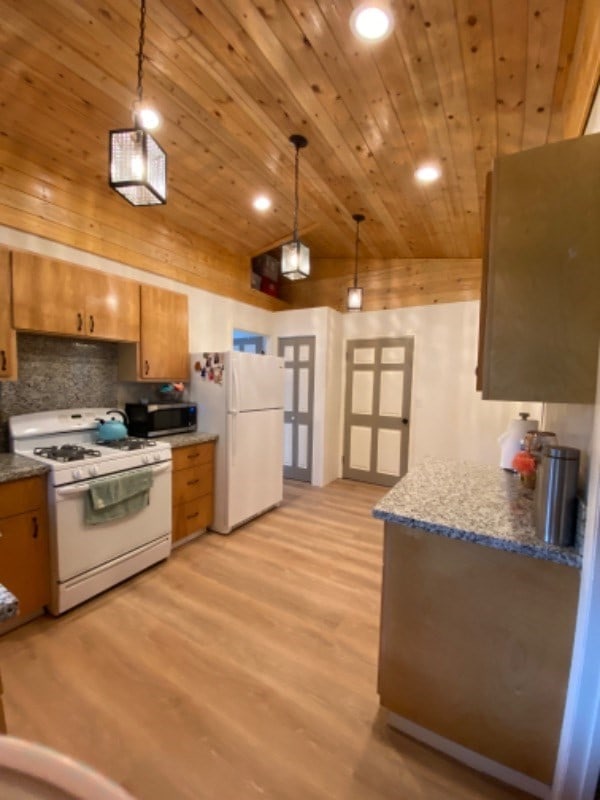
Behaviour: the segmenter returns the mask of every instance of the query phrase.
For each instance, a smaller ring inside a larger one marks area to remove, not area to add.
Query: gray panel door
[[[315,336],[310,336],[278,338],[278,354],[284,358],[285,376],[284,415],[284,477],[311,483],[312,473],[314,388]]]
[[[386,486],[394,485],[408,469],[409,421],[412,379],[413,337],[400,337],[349,341],[347,347],[343,472],[343,477]]]

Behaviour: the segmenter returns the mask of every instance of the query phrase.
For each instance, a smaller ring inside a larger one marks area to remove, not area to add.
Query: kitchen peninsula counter
[[[407,734],[537,796],[545,796],[552,781],[566,696],[579,588],[581,556],[574,548],[551,547],[536,539],[532,522],[533,492],[521,486],[518,479],[496,467],[430,459],[405,476],[377,505],[372,514],[385,522],[378,689],[382,707],[389,712],[389,723]]]
[[[534,492],[524,487],[516,475],[494,466],[437,459],[428,459],[406,475],[374,508],[373,514],[376,518],[451,538],[458,539],[575,567],[581,568],[581,554],[577,549],[546,544],[536,536],[533,519]]]
[[[44,475],[49,472],[49,468],[38,461],[13,453],[0,453],[0,483],[4,483],[21,479]]]

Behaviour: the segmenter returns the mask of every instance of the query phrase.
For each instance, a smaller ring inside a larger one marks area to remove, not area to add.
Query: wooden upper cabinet
[[[10,251],[0,248],[0,380],[15,380],[17,376],[17,363],[16,334],[11,321],[11,286],[10,263]]]
[[[189,380],[189,372],[188,299],[186,295],[148,285],[141,284],[141,331],[139,355],[139,378],[146,380]]]
[[[13,302],[13,324],[16,329],[65,335],[94,337],[103,340],[134,341],[139,340],[139,301],[138,284],[133,281],[57,260],[23,252],[13,252],[12,258]]]
[[[485,245],[487,249],[486,302],[483,336],[482,359],[479,364],[483,399],[569,403],[593,403],[595,395],[600,324],[600,134],[593,134],[498,158],[495,162],[491,185],[489,238]]]

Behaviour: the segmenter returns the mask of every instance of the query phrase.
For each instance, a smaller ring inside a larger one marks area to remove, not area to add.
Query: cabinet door
[[[2,290],[0,294],[0,380],[15,380],[17,376],[17,364],[16,335],[11,322],[11,295],[10,288],[11,284],[10,267],[10,254],[8,250],[0,249],[0,286]]]
[[[140,335],[140,309],[139,284],[134,281],[95,270],[81,270],[85,283],[85,325],[87,334],[99,339],[138,342]]]
[[[43,509],[37,509],[26,513],[0,519],[0,580],[19,600],[21,616],[26,616],[43,608],[50,600],[49,560],[47,519]]]
[[[12,252],[13,321],[14,329],[78,336],[85,333],[84,325],[85,299],[81,270],[65,262],[22,252]]]
[[[141,284],[140,378],[148,380],[189,380],[189,373],[188,300],[186,295],[173,292],[149,285]]]
[[[597,264],[600,247],[600,226],[597,221],[600,201],[600,134],[594,134],[495,159],[492,182],[486,317],[485,324],[482,385],[484,399],[568,403],[590,403],[594,402],[600,327],[600,271]]]

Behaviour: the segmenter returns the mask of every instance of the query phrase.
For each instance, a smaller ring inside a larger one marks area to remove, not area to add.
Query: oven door
[[[124,518],[87,526],[84,521],[85,497],[91,483],[85,482],[58,487],[54,490],[53,553],[56,571],[55,578],[62,583],[169,534],[172,528],[171,481],[172,466],[171,461],[152,466],[154,478],[149,497],[149,504],[141,510]]]

